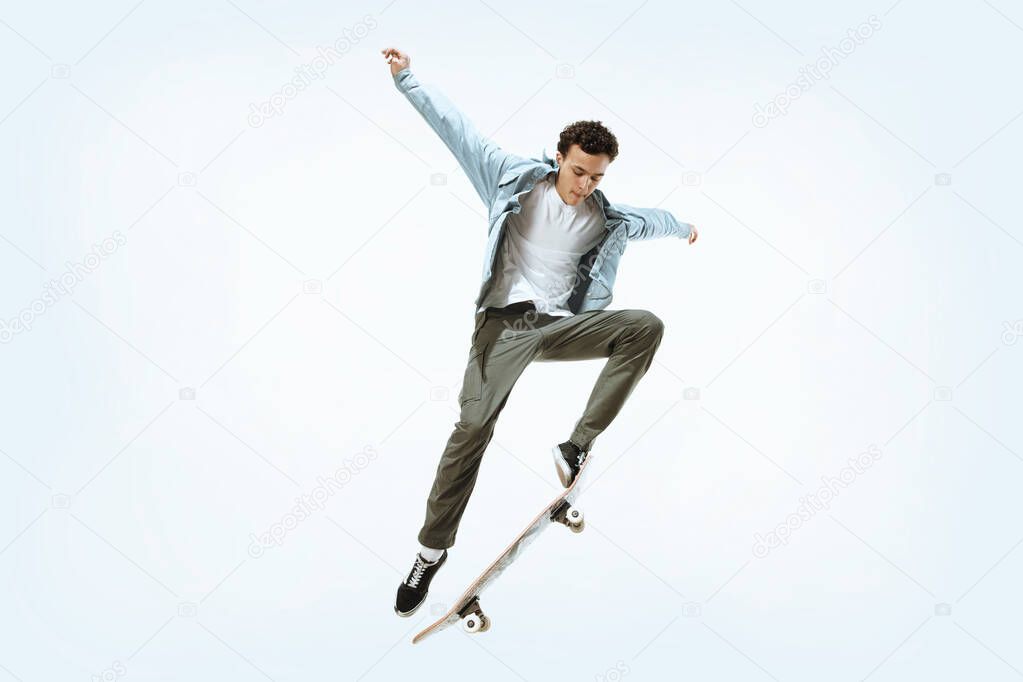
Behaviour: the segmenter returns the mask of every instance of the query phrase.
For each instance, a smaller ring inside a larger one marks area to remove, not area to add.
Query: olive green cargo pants
[[[530,300],[501,308],[491,308],[478,312],[459,399],[460,417],[441,457],[427,504],[426,519],[418,537],[420,543],[430,548],[443,549],[453,545],[460,520],[475,484],[481,458],[493,435],[496,421],[521,373],[533,361],[553,361],[607,358],[582,415],[569,438],[585,450],[589,450],[594,440],[612,421],[649,367],[662,338],[664,324],[655,314],[644,310],[596,310],[565,317],[538,313]]]

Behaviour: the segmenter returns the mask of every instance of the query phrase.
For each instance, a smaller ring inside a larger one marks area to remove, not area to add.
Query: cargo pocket
[[[468,403],[480,400],[482,395],[483,377],[483,367],[485,346],[479,347],[473,346],[470,351],[469,358],[463,378],[462,386],[458,398],[461,407]]]

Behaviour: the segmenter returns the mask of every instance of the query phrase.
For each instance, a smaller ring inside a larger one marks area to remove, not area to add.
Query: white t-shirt
[[[555,187],[555,173],[551,173],[536,184],[532,190],[520,197],[521,211],[506,217],[505,232],[492,281],[478,311],[488,307],[503,307],[519,301],[533,300],[538,312],[559,316],[571,315],[567,302],[576,283],[576,271],[580,258],[600,241],[606,229],[602,214],[592,194],[576,206],[568,205],[562,200]]]

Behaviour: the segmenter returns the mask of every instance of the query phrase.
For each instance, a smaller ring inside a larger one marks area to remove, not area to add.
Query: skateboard
[[[482,592],[491,585],[503,571],[515,561],[532,541],[548,526],[555,523],[563,524],[575,533],[581,532],[585,526],[584,514],[573,505],[582,489],[580,483],[587,471],[591,458],[587,457],[572,484],[545,506],[540,512],[496,559],[473,581],[448,612],[413,638],[414,644],[461,621],[463,630],[471,634],[488,631],[491,624],[490,618],[484,614],[480,605]]]

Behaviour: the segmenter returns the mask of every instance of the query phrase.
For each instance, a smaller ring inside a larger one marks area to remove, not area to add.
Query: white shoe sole
[[[397,606],[393,607],[395,614],[406,619],[416,613],[425,602],[428,595],[424,595],[424,598],[414,607],[410,610],[406,612],[402,612],[398,610]]]
[[[563,457],[559,446],[555,445],[552,449],[552,455],[554,459],[558,476],[563,486],[567,488],[571,485],[572,475],[571,469]]]

